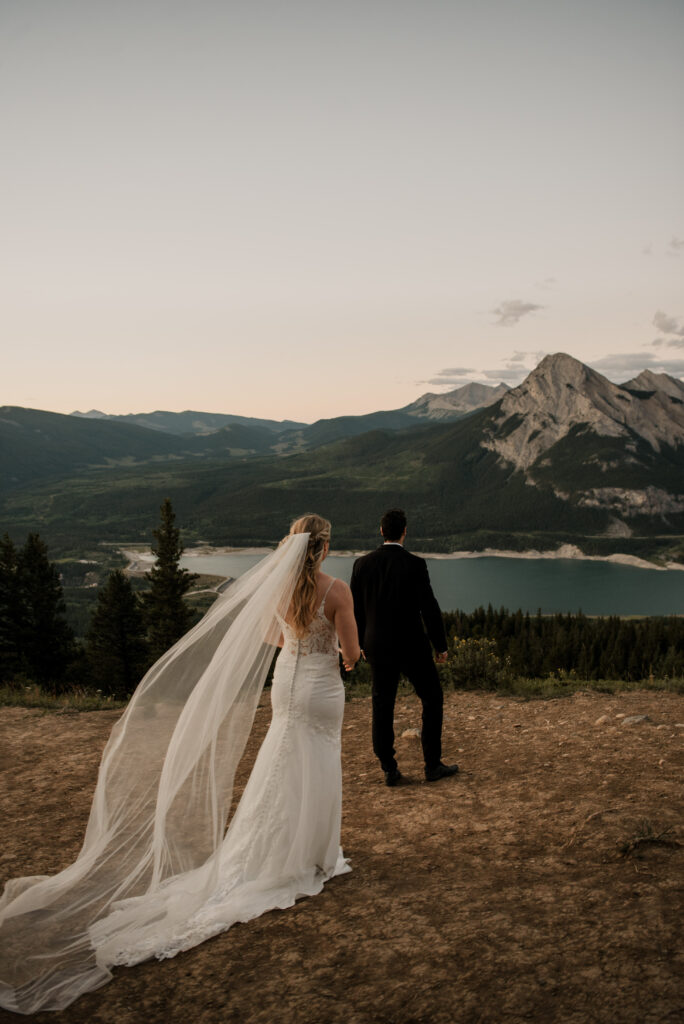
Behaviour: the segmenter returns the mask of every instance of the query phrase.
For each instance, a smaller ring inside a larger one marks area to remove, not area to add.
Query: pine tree
[[[147,647],[144,637],[145,627],[141,608],[129,580],[121,569],[112,572],[98,594],[97,604],[93,612],[87,638],[87,652],[89,667],[89,681],[91,685],[101,690],[104,695],[120,699],[129,698],[144,672],[147,662]]]
[[[157,558],[154,568],[145,575],[151,584],[143,599],[150,657],[155,661],[167,650],[190,628],[193,618],[192,612],[182,599],[198,576],[178,567],[183,550],[179,529],[174,526],[175,518],[170,499],[166,498],[161,507],[161,520],[159,528],[152,531],[157,543],[151,547]]]
[[[19,553],[9,537],[6,533],[0,541],[0,683],[13,683],[16,675],[21,670],[21,648],[22,608],[19,573]]]
[[[55,565],[49,561],[45,544],[36,533],[30,533],[18,559],[17,567],[22,615],[20,638],[23,660],[27,674],[40,685],[56,693],[66,688],[65,677],[67,667],[74,654],[74,636],[66,620],[63,593],[58,571]]]

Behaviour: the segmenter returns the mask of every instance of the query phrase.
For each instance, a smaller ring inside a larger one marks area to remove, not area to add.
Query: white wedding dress
[[[147,672],[113,730],[104,752],[83,845],[76,860],[54,876],[30,876],[10,880],[0,901],[0,1006],[24,1014],[65,1008],[79,996],[110,981],[113,965],[132,965],[150,957],[167,958],[271,909],[290,907],[298,897],[317,894],[330,877],[350,870],[340,847],[341,801],[340,745],[344,700],[335,628],[325,615],[325,596],[305,636],[298,638],[284,619],[306,553],[308,534],[296,534],[229,587],[200,622]],[[249,735],[263,685],[281,630],[285,643],[277,658],[271,692],[272,720],[237,808],[226,830],[235,772]]]
[[[108,925],[120,925],[116,911],[90,930],[99,959],[107,964],[132,965],[152,956],[163,959],[193,947],[238,922],[246,922],[269,910],[290,908],[299,897],[316,895],[331,876],[351,871],[340,846],[342,780],[340,748],[345,696],[339,669],[337,638],[333,624],[324,616],[327,590],[305,637],[299,640],[284,618],[279,618],[285,642],[276,662],[271,691],[272,721],[222,845],[217,889],[195,913],[169,936],[151,929],[136,945],[108,950]],[[136,898],[129,901],[129,911],[135,915]],[[117,912],[126,914],[125,902]]]

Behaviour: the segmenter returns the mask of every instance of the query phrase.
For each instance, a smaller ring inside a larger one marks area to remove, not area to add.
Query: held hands
[[[446,663],[448,656],[448,651],[445,650],[436,654],[435,659],[436,663],[441,664]]]
[[[355,666],[359,660],[361,659],[365,660],[365,654],[363,650],[360,651],[360,658],[355,660],[345,658],[341,648],[339,648],[339,652],[342,657],[342,661],[345,671],[350,672]]]

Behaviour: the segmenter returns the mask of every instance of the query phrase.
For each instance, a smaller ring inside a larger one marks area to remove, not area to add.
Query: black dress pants
[[[437,670],[430,651],[419,651],[387,660],[370,658],[373,681],[372,688],[372,738],[374,751],[384,771],[391,771],[397,767],[394,744],[394,713],[397,690],[400,674],[406,675],[422,704],[422,724],[421,739],[425,765],[428,769],[436,767],[441,762],[441,740],[443,716],[443,694]]]

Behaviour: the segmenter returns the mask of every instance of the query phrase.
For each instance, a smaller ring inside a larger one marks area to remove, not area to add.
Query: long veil
[[[19,1013],[62,1009],[84,992],[106,984],[120,952],[133,946],[143,950],[147,934],[155,944],[202,905],[215,886],[236,768],[252,727],[257,704],[280,633],[277,616],[284,617],[305,558],[309,533],[290,535],[279,547],[226,589],[199,623],[158,660],[144,676],[105,746],[82,849],[74,862],[55,876],[33,876],[9,880],[0,902],[0,1005]]]

